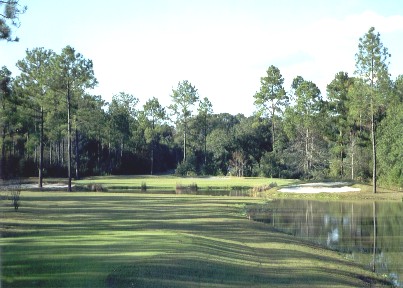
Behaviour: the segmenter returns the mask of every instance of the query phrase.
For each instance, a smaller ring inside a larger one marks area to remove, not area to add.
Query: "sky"
[[[373,26],[380,33],[382,42],[391,54],[389,69],[392,79],[403,73],[403,5],[401,0],[340,0],[336,1],[318,0],[173,0],[116,0],[112,1],[80,0],[59,1],[49,0],[20,0],[21,4],[29,6],[27,12],[20,17],[21,25],[14,33],[21,39],[16,43],[0,41],[0,66],[7,66],[15,76],[20,73],[14,64],[24,58],[27,51],[40,46],[60,53],[65,46],[70,45],[86,58],[93,60],[95,76],[100,84],[91,92],[109,102],[113,95],[123,92],[134,95],[140,100],[138,110],[151,98],[156,96],[164,107],[171,103],[170,96],[180,81],[187,80],[198,89],[199,98],[207,97],[213,105],[213,112],[250,115],[255,111],[253,95],[260,89],[260,79],[271,65],[278,67],[284,78],[285,89],[289,91],[292,80],[298,75],[315,83],[326,97],[326,85],[332,81],[337,72],[344,71],[352,76],[355,69],[355,55],[358,51],[359,39]]]

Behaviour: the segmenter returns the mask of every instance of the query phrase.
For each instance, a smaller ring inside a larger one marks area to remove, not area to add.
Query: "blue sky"
[[[140,99],[140,105],[153,96],[157,97],[164,106],[170,105],[172,88],[176,88],[179,81],[188,80],[199,90],[200,97],[208,97],[212,103],[214,112],[242,113],[249,116],[254,112],[253,96],[260,86],[260,79],[270,65],[278,66],[285,79],[285,87],[288,91],[292,79],[299,75],[316,83],[325,96],[326,86],[338,71],[345,71],[352,75],[355,67],[355,60],[359,39],[373,26],[380,32],[382,41],[392,55],[389,67],[392,79],[403,72],[403,6],[400,0],[370,1],[366,0],[312,1],[284,0],[280,1],[264,0],[142,0],[120,0],[110,1],[76,0],[64,1],[44,0],[20,1],[28,6],[28,10],[20,19],[22,24],[15,34],[21,38],[19,43],[0,42],[0,66],[6,65],[16,75],[19,71],[14,67],[17,61],[24,58],[26,49],[41,47],[59,52],[67,45],[71,45],[86,58],[93,60],[95,75],[100,83],[93,93],[101,96],[108,102],[114,94],[121,92],[130,93]]]

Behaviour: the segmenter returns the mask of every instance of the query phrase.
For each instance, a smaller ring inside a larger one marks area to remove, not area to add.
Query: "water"
[[[177,194],[192,195],[215,196],[219,196],[242,197],[250,197],[250,193],[249,189],[239,189],[219,190],[215,189],[199,190],[184,189],[168,190],[151,190],[151,189],[144,191],[140,189],[124,189],[120,188],[118,189],[109,188],[107,192],[133,193],[156,194]]]
[[[272,227],[287,234],[291,234],[337,251],[344,253],[346,257],[351,258],[361,263],[369,269],[388,277],[399,287],[403,287],[403,202],[330,202],[299,200],[276,200],[263,205],[249,207],[248,212],[252,219],[266,223]]]

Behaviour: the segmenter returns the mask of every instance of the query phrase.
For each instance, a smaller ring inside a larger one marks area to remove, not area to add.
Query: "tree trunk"
[[[57,144],[57,164],[60,169],[61,163],[61,144],[60,139]]]
[[[187,161],[186,160],[186,156],[187,152],[186,154],[187,137],[187,125],[185,121],[184,130],[184,138],[183,147],[184,145],[183,150],[183,162]]]
[[[203,137],[204,145],[204,166],[206,166],[207,162],[207,136],[208,124],[207,113],[205,114],[204,125]]]
[[[62,166],[64,167],[65,161],[65,141],[64,136],[61,140],[62,146],[61,161]]]
[[[52,143],[53,142],[49,141],[49,164],[52,165]]]
[[[353,133],[351,133],[351,179],[354,180],[354,162],[355,158],[354,160],[355,152],[355,138]]]
[[[41,124],[40,131],[40,146],[39,173],[39,180],[38,187],[41,188],[43,187],[43,173],[44,149],[44,114],[43,107],[41,107],[41,109],[40,114],[41,112],[40,119]]]
[[[109,140],[108,145],[108,173],[111,174],[112,168],[112,156],[111,152],[112,154],[111,147],[111,143]]]
[[[97,147],[97,173],[99,173],[101,169],[100,160],[101,158],[102,146],[99,134],[98,136]]]
[[[121,143],[120,156],[120,165],[122,163],[123,155],[124,145],[124,141],[122,137]]]
[[[206,167],[207,161],[207,132],[205,132],[204,137],[204,164]]]
[[[374,62],[375,60],[373,56],[371,59],[371,81],[370,85],[371,89],[370,93],[370,100],[371,120],[371,132],[372,148],[373,168],[373,192],[375,195],[376,191],[376,176],[377,178],[376,171],[377,160],[376,157],[376,149],[375,128],[375,117],[374,96],[374,83],[375,79],[374,66],[375,68]]]
[[[80,162],[79,155],[79,136],[77,126],[76,124],[75,131],[75,179],[78,180],[79,178],[79,166]]]
[[[272,132],[272,151],[275,151],[275,125],[274,118],[275,110],[274,103],[272,103],[272,113],[271,117],[272,125],[271,124]]]
[[[304,169],[305,174],[308,174],[309,166],[309,131],[310,130],[306,129],[305,142],[305,158]]]
[[[371,101],[371,125],[371,132],[372,148],[373,168],[373,193],[374,193],[378,192],[376,191],[377,177],[376,172],[377,174],[376,165],[377,167],[376,149],[376,145],[375,126],[375,120],[373,106],[372,99]]]
[[[70,87],[70,83],[68,83],[67,88],[67,99],[68,125],[68,191],[71,192],[72,190],[72,186],[71,188],[72,183],[71,168],[72,156],[71,137],[71,102]]]
[[[6,153],[5,148],[6,150],[5,143],[6,129],[4,125],[2,132],[2,149],[0,163],[0,171],[1,169],[0,175],[2,179],[6,179]]]
[[[344,165],[343,158],[344,160],[343,153],[343,149],[344,151],[343,144],[343,134],[341,130],[340,133],[340,144],[341,148],[340,155],[340,175],[342,179],[344,176]]]
[[[154,140],[152,137],[151,144],[151,160],[150,167],[151,165],[150,170],[150,174],[153,175],[154,169]]]
[[[25,153],[26,156],[25,157],[28,161],[30,158],[29,150],[26,150]],[[29,130],[26,135],[26,143],[29,143]],[[0,174],[1,176],[1,171]]]

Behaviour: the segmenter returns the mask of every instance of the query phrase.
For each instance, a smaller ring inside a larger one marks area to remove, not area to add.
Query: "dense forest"
[[[284,79],[278,67],[270,66],[261,78],[261,86],[254,96],[256,111],[253,116],[216,114],[208,97],[201,97],[197,88],[187,80],[179,82],[171,92],[171,105],[163,107],[155,96],[140,107],[138,98],[124,92],[114,95],[110,103],[106,103],[101,96],[90,93],[97,84],[92,62],[68,45],[60,53],[42,48],[26,50],[26,56],[16,63],[20,74],[14,76],[6,66],[0,69],[0,177],[4,179],[20,176],[38,176],[40,187],[43,177],[66,177],[70,179],[93,175],[175,173],[179,175],[222,175],[317,179],[329,178],[338,179],[372,180],[376,187],[378,179],[381,184],[397,187],[403,187],[403,74],[392,80],[388,70],[390,55],[373,27],[358,40],[355,73],[338,72],[323,94],[314,82],[296,75],[290,88],[284,87]]]

